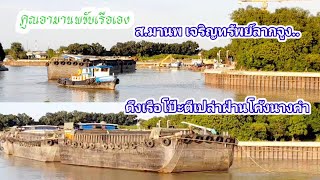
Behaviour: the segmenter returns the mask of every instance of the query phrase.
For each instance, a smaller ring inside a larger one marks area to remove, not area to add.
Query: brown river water
[[[283,161],[267,160],[257,160],[253,161],[249,159],[235,160],[234,163],[228,172],[190,172],[170,174],[161,174],[148,172],[130,171],[101,168],[97,168],[80,166],[66,165],[58,163],[46,163],[20,158],[11,157],[0,153],[0,168],[1,180],[18,180],[22,179],[27,180],[103,180],[128,180],[126,179],[135,180],[198,180],[253,180],[257,179],[262,180],[315,180],[320,179],[320,161],[291,161],[287,160]]]
[[[307,101],[320,101],[320,91],[287,90],[237,87],[217,87],[204,84],[204,76],[202,73],[185,70],[155,69],[138,69],[135,73],[123,74],[118,75],[120,82],[115,91],[109,90],[100,90],[74,89],[59,87],[55,81],[48,82],[47,77],[47,72],[46,67],[8,67],[10,71],[4,72],[0,72],[0,102],[65,102],[123,102],[130,98],[135,98],[140,101],[144,101],[148,98],[154,98],[157,100],[163,95],[174,97],[183,100],[189,98],[194,98],[199,101],[203,98],[214,99],[221,101],[225,98],[232,98],[238,101],[242,101],[246,96],[251,95],[267,98],[267,100],[296,101],[299,97]]]

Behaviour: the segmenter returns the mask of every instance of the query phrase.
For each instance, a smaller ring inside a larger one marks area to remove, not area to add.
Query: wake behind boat
[[[74,76],[70,78],[60,78],[57,83],[61,86],[78,88],[97,89],[105,89],[114,90],[117,84],[119,84],[119,79],[114,74],[112,75],[110,74],[112,66],[100,65],[96,66],[86,67],[78,70],[78,75]]]

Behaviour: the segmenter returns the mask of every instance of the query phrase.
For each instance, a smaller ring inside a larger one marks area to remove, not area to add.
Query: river
[[[127,179],[134,180],[196,180],[253,180],[257,179],[262,180],[297,180],[308,179],[313,180],[320,179],[320,171],[319,161],[313,161],[309,160],[308,162],[292,161],[274,161],[268,162],[262,161],[236,160],[228,172],[199,172],[189,173],[167,174],[162,174],[146,172],[142,172],[119,170],[103,168],[97,168],[80,166],[66,165],[58,163],[46,163],[20,158],[13,157],[2,154],[0,154],[0,172],[2,180],[18,180],[22,179],[27,180],[89,180],[106,180],[104,179],[121,180]],[[254,163],[259,163],[260,168]]]
[[[268,100],[273,100],[294,101],[298,98],[302,98],[309,101],[316,101],[320,100],[320,93],[316,91],[282,90],[272,89],[262,89],[239,87],[216,87],[204,84],[204,76],[202,73],[183,70],[157,69],[138,69],[135,73],[123,74],[118,75],[120,82],[115,91],[109,90],[99,90],[77,89],[58,87],[56,81],[47,81],[47,72],[46,67],[9,67],[9,71],[5,72],[0,72],[0,102],[123,102],[130,98],[135,98],[141,101],[151,97],[157,99],[162,96],[170,96],[183,100],[189,98],[193,98],[198,101],[202,98],[214,99],[221,101],[225,98],[233,98],[237,100],[242,100],[249,95],[255,95],[258,97],[264,97]]]

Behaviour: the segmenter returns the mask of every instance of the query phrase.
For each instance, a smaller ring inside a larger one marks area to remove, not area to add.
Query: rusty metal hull
[[[235,144],[230,144],[222,142],[196,142],[186,143],[181,139],[172,137],[170,145],[163,145],[163,139],[155,139],[153,147],[148,146],[142,141],[130,141],[139,144],[134,147],[122,145],[128,142],[126,139],[136,140],[140,138],[128,137],[121,135],[112,137],[116,140],[108,141],[109,137],[105,138],[107,142],[111,142],[116,146],[113,148],[108,147],[108,143],[100,142],[92,143],[94,147],[78,145],[85,143],[89,143],[91,141],[73,141],[73,144],[61,142],[60,145],[60,153],[61,163],[66,164],[86,166],[110,168],[131,170],[144,171],[150,171],[164,173],[186,172],[207,171],[227,171],[232,164],[233,160],[233,153]]]
[[[59,147],[57,143],[51,146],[47,144],[46,145],[46,141],[35,141],[31,142],[23,141],[17,141],[11,142],[7,140],[4,141],[0,143],[3,148],[3,151],[8,155],[12,155],[16,157],[18,157],[35,160],[45,162],[49,162],[60,161]]]
[[[59,84],[59,86],[64,87],[72,88],[87,89],[100,89],[111,90],[115,90],[116,84],[114,83],[104,83],[106,84],[96,85],[65,85]]]
[[[58,83],[59,86],[64,87],[72,88],[89,89],[100,89],[111,90],[115,90],[117,83],[115,82],[104,82],[100,84],[87,84],[89,85],[82,83],[84,84],[74,84],[74,85],[70,83],[62,84],[64,83]]]

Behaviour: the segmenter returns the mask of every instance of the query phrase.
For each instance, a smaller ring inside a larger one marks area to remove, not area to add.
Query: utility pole
[[[229,60],[229,50],[227,50],[226,53],[226,60],[229,65],[231,65],[231,62]]]

